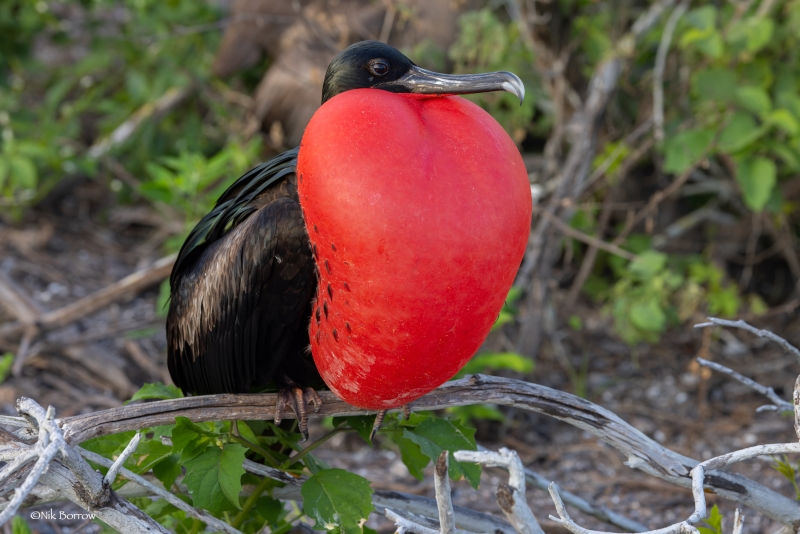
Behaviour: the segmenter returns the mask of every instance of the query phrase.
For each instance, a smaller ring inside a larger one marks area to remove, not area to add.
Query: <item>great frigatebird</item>
[[[296,147],[256,167],[234,182],[220,197],[212,211],[200,220],[183,245],[170,277],[171,298],[167,320],[168,364],[173,381],[184,391],[195,394],[243,393],[275,383],[281,391],[278,416],[287,401],[299,417],[301,433],[307,435],[306,405],[309,400],[317,409],[320,401],[311,388],[322,383],[309,350],[309,325],[318,276],[299,200],[296,170],[298,151]],[[507,91],[524,98],[524,88],[518,77],[508,72],[460,75],[441,74],[421,69],[396,49],[373,40],[354,44],[336,56],[327,69],[322,93],[322,104],[343,92],[368,87],[396,93],[439,95]]]

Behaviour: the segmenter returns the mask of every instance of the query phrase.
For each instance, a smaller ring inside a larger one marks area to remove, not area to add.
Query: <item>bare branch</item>
[[[148,267],[133,273],[106,287],[61,308],[39,315],[36,319],[35,325],[40,333],[62,327],[89,315],[118,300],[161,281],[168,276],[177,255],[173,254],[158,260]],[[19,335],[24,331],[26,325],[20,321],[0,326],[0,337],[7,338]]]
[[[621,528],[630,532],[643,532],[647,530],[647,527],[640,523],[599,505],[593,504],[578,496],[562,489],[558,488],[559,493],[564,502],[573,507],[604,522]],[[546,479],[542,476],[526,467],[525,472],[526,481],[531,485],[543,490],[548,491],[551,482]]]
[[[689,1],[683,1],[673,11],[666,24],[659,45],[657,52],[653,76],[653,106],[654,136],[657,143],[663,142],[664,138],[664,112],[663,101],[664,97],[663,86],[663,76],[667,57],[674,32],[678,22],[689,7]]]
[[[800,375],[796,380],[794,389],[793,393],[794,413],[795,418],[794,425],[795,431],[799,440],[800,438]]]
[[[11,466],[18,466],[19,470],[12,474],[19,478],[26,476],[25,480],[15,489],[13,496],[0,513],[0,524],[7,522],[18,510],[21,505],[40,483],[51,490],[43,493],[48,495],[57,494],[90,511],[113,528],[125,533],[140,534],[157,532],[169,534],[162,526],[104,485],[101,475],[93,471],[86,461],[66,442],[60,429],[55,420],[55,410],[51,407],[46,410],[30,399],[22,398],[17,401],[17,408],[21,415],[34,422],[38,428],[38,442],[30,447],[19,441],[17,437],[7,432],[2,436],[5,448],[17,447],[23,456],[29,456],[28,451],[33,451],[39,460],[25,473],[24,462],[13,462]],[[36,496],[42,495],[42,491],[37,491]]]
[[[789,411],[793,410],[793,405],[779,397],[775,392],[773,388],[764,386],[754,381],[723,365],[699,357],[695,359],[701,367],[707,367],[729,376],[737,381],[767,397],[780,411]]]
[[[734,520],[734,524],[732,534],[742,534],[743,526],[744,521],[745,517],[741,512],[738,506],[735,510]]]
[[[498,503],[509,521],[519,534],[544,534],[537,520],[527,504],[526,498],[525,475],[523,466],[516,452],[502,447],[498,452],[488,451],[458,451],[453,454],[458,461],[473,462],[488,466],[504,467],[509,473],[509,484],[500,484],[497,491],[497,497]]]
[[[384,512],[385,516],[395,524],[397,528],[396,533],[399,534],[439,534],[439,531],[425,527],[415,522],[405,518],[399,515],[387,507]]]
[[[762,329],[758,329],[750,325],[742,320],[734,321],[711,317],[709,317],[708,322],[704,323],[696,324],[694,328],[704,328],[714,326],[723,326],[745,330],[759,337],[766,338],[776,342],[787,352],[795,356],[800,360],[800,350],[792,345],[786,340],[770,331]]]
[[[117,459],[110,467],[106,475],[103,480],[103,484],[106,486],[112,485],[119,471],[127,460],[136,450],[141,438],[141,433],[137,432]]]
[[[439,516],[440,530],[441,534],[455,534],[455,520],[449,480],[449,452],[445,450],[441,453],[434,466],[434,479],[435,493]]]
[[[118,469],[118,473],[125,478],[146,489],[154,495],[156,495],[189,515],[198,519],[210,527],[217,530],[231,534],[241,534],[240,531],[204,511],[196,509],[186,503],[168,491],[151,482],[145,478],[121,466]],[[114,466],[117,462],[112,463],[111,461],[96,453],[80,448],[79,449],[80,454],[85,458],[97,464],[109,467],[109,474]],[[126,449],[130,448],[130,443]]]

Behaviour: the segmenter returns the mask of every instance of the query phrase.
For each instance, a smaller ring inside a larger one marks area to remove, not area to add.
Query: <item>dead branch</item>
[[[132,274],[104,288],[61,308],[38,315],[33,322],[39,334],[62,327],[81,319],[125,297],[135,293],[165,279],[171,271],[176,255],[172,254],[158,260],[148,267]],[[20,335],[29,324],[20,321],[0,327],[0,337],[8,338]]]
[[[30,447],[11,434],[5,432],[0,439],[1,449],[19,452],[25,460],[8,463],[0,475],[4,481],[13,476],[16,483],[25,477],[14,490],[13,495],[0,514],[0,526],[15,515],[21,505],[39,483],[93,513],[109,525],[122,532],[138,534],[157,532],[169,534],[162,526],[103,484],[103,477],[94,471],[84,459],[65,441],[62,430],[56,423],[52,406],[46,411],[33,400],[22,398],[17,403],[18,412],[38,426],[38,441]],[[38,458],[30,470],[26,466],[34,458]]]
[[[453,454],[458,461],[479,463],[486,466],[504,467],[509,473],[509,479],[508,484],[499,484],[497,491],[497,501],[509,521],[519,534],[544,534],[537,520],[527,504],[525,483],[526,479],[523,466],[516,452],[502,447],[498,452],[488,451],[458,451]]]
[[[759,337],[766,338],[778,343],[786,352],[795,356],[800,360],[800,349],[796,348],[786,340],[770,331],[756,328],[742,320],[734,321],[711,317],[709,317],[708,322],[695,325],[695,328],[705,328],[713,326],[723,326],[745,330]]]
[[[674,32],[678,22],[689,7],[689,1],[683,1],[674,9],[669,18],[664,29],[657,51],[653,76],[653,111],[654,135],[656,142],[661,143],[664,141],[664,107],[663,76],[667,57]]]
[[[767,397],[774,404],[760,407],[759,411],[766,409],[775,409],[781,411],[789,411],[793,410],[793,405],[779,397],[775,392],[773,388],[764,386],[723,365],[700,358],[695,358],[700,366],[709,368],[727,375],[735,380]]]
[[[628,458],[627,465],[682,487],[691,487],[691,469],[699,462],[665,448],[628,424],[611,412],[584,399],[539,385],[511,379],[478,375],[448,383],[411,404],[412,410],[430,410],[448,407],[484,403],[511,406],[545,414],[583,429],[617,449]],[[68,443],[76,444],[92,437],[174,423],[176,416],[187,417],[195,422],[232,419],[251,420],[269,420],[274,418],[277,395],[272,394],[254,395],[219,395],[178,399],[131,405],[58,420]],[[800,509],[793,500],[778,494],[744,476],[728,473],[717,473],[707,478],[707,486],[723,497],[743,504],[783,524],[791,524],[800,520]],[[363,415],[369,412],[347,405],[330,392],[319,392],[324,404],[313,417],[336,415]],[[286,417],[290,419],[294,415],[287,412]]]

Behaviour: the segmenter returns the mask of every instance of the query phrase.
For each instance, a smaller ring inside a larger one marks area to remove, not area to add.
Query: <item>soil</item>
[[[667,334],[658,345],[626,346],[613,335],[609,319],[587,300],[573,310],[584,326],[580,332],[565,327],[555,333],[564,349],[560,355],[552,350],[558,343],[545,343],[535,358],[535,369],[529,376],[509,375],[581,395],[612,411],[644,433],[676,452],[701,460],[754,444],[796,441],[791,420],[772,411],[755,412],[767,399],[729,378],[700,369],[694,361],[697,355],[720,362],[772,388],[788,400],[800,365],[775,344],[739,331],[693,329],[690,324],[704,320],[701,315]],[[169,232],[158,213],[146,206],[120,206],[103,183],[83,181],[49,199],[18,222],[0,222],[0,269],[40,311],[55,310],[152,263],[162,255],[162,243]],[[0,412],[15,415],[14,401],[24,395],[56,408],[58,416],[81,414],[120,405],[145,382],[166,381],[164,320],[157,308],[158,287],[153,287],[35,340],[19,373],[0,384]],[[627,467],[619,453],[585,432],[545,416],[509,409],[504,422],[476,421],[478,443],[494,450],[504,445],[517,451],[526,465],[560,487],[656,529],[690,516],[693,508],[691,492]],[[396,452],[384,444],[372,449],[354,435],[340,435],[318,449],[318,457],[335,467],[347,468],[373,481],[373,487],[433,496],[431,467],[422,482],[410,476]],[[477,492],[462,480],[453,484],[454,503],[503,517],[493,494],[507,475],[499,469],[486,469]],[[733,469],[785,495],[795,495],[793,484],[772,468],[773,458],[761,457]],[[546,532],[567,532],[547,518],[556,511],[546,491],[529,486],[527,500]],[[774,315],[756,323],[800,346],[800,320],[792,313]],[[36,533],[75,533],[84,520],[28,519]],[[780,525],[745,508],[745,532],[774,532]],[[573,518],[588,529],[617,530],[571,508]],[[718,504],[730,529],[735,505],[709,494],[709,504]],[[381,532],[393,532],[391,524],[374,515],[369,524]],[[82,513],[72,504],[37,508],[68,513]],[[0,351],[16,352],[18,340],[0,340]],[[15,319],[10,311],[0,307],[0,326]],[[488,347],[502,347],[502,331],[486,341]],[[86,524],[80,532],[99,532],[99,526]],[[312,437],[324,431],[312,424]],[[30,519],[32,510],[26,509],[22,516]]]

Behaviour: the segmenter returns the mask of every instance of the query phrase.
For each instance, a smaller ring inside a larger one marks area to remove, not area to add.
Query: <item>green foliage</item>
[[[800,464],[793,464],[785,455],[782,460],[778,459],[774,459],[773,468],[791,482],[795,491],[795,496],[796,500],[800,500],[800,487],[797,481],[797,476],[800,471]]]
[[[129,402],[140,400],[161,399],[172,399],[181,398],[184,396],[182,391],[174,385],[167,385],[160,383],[156,383],[144,384],[132,397]]]
[[[242,466],[245,458],[245,448],[240,445],[228,443],[221,447],[211,446],[204,451],[184,463],[186,470],[184,481],[192,497],[194,505],[208,510],[212,512],[221,512],[229,508],[230,503],[240,510],[239,495],[242,489],[241,478],[245,472]]]
[[[595,299],[606,302],[604,310],[613,317],[615,331],[626,343],[633,344],[641,342],[656,343],[668,326],[680,324],[693,316],[704,304],[708,315],[731,317],[737,314],[743,305],[738,289],[734,284],[725,283],[723,270],[698,257],[688,256],[672,256],[649,249],[649,242],[634,236],[629,242],[627,248],[639,253],[635,260],[627,263],[619,257],[607,256],[608,266],[612,268],[617,281],[610,284],[601,278],[593,275],[585,289]],[[760,302],[752,299],[751,311],[759,310]]]
[[[719,134],[710,153],[731,158],[735,163],[735,178],[745,205],[754,212],[782,210],[782,202],[769,203],[782,180],[796,174],[800,168],[800,75],[796,66],[797,34],[792,24],[800,19],[800,3],[789,1],[780,3],[773,15],[764,15],[756,9],[741,13],[729,6],[701,5],[687,12],[678,27],[678,44],[683,56],[682,61],[692,69],[690,101],[692,127],[685,131],[676,127],[684,118],[679,106],[666,106],[665,111],[675,119],[664,144],[665,172],[679,173],[690,167]]]
[[[13,354],[6,352],[0,359],[0,383],[4,382],[8,376],[11,370],[15,358]]]
[[[372,491],[367,480],[357,475],[341,469],[329,469],[315,474],[304,483],[301,491],[303,498],[303,509],[305,514],[316,521],[315,529],[323,529],[338,534],[359,534],[363,532],[363,526],[370,514],[374,509],[371,499]]]
[[[480,466],[476,464],[457,462],[452,453],[458,450],[478,450],[474,438],[475,430],[462,422],[444,419],[433,416],[414,413],[406,422],[393,418],[385,422],[380,434],[387,436],[399,449],[402,460],[412,475],[421,480],[423,476],[422,470],[432,461],[436,461],[443,450],[449,450],[450,463],[449,476],[456,481],[463,477],[474,487],[478,487],[480,476]]]
[[[163,95],[190,87],[191,83],[207,83],[210,67],[219,38],[219,31],[183,31],[186,27],[216,22],[222,16],[216,5],[205,2],[142,0],[123,0],[115,4],[113,14],[107,2],[70,0],[57,6],[44,2],[11,0],[0,5],[0,57],[8,60],[0,63],[0,207],[9,206],[18,216],[21,208],[43,197],[62,177],[73,175],[98,176],[97,160],[87,152],[90,144],[106,137],[130,117],[150,115],[153,103]],[[242,145],[232,127],[239,110],[209,90],[191,92],[179,113],[171,113],[156,124],[145,119],[142,127],[125,142],[114,147],[110,154],[141,182],[142,193],[178,208],[192,222],[215,200],[218,189],[257,159],[257,143]],[[131,193],[127,186],[116,183],[124,198]],[[188,171],[176,181],[169,182],[180,171]],[[41,53],[32,54],[34,38]],[[64,20],[63,9],[68,9],[72,15]]]
[[[717,505],[715,504],[711,509],[709,517],[703,521],[708,526],[704,527],[697,527],[701,534],[723,534],[722,523],[723,517],[719,510]]]
[[[14,516],[11,525],[11,530],[12,534],[32,534],[32,530],[26,521],[22,517],[18,516]]]

